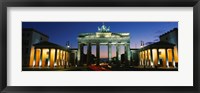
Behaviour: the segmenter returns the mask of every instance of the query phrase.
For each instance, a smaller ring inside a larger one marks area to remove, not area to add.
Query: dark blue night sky
[[[33,28],[49,36],[49,41],[60,45],[62,46],[66,46],[66,41],[70,41],[70,46],[73,48],[77,48],[78,43],[77,42],[77,36],[81,33],[94,33],[98,31],[97,27],[100,26],[102,26],[102,22],[23,22],[22,25],[23,28]],[[139,48],[141,40],[145,42],[154,42],[157,38],[158,40],[158,36],[165,33],[170,30],[171,30],[176,27],[177,29],[178,27],[178,22],[104,22],[106,26],[110,26],[110,31],[116,33],[120,32],[125,33],[130,33],[131,37],[131,42],[130,47],[133,48]]]

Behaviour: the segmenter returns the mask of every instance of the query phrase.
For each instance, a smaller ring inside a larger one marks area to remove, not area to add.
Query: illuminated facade
[[[167,68],[171,67],[174,68],[178,67],[178,30],[179,29],[175,28],[174,29],[160,36],[160,41],[144,47],[143,45],[141,49],[140,50],[139,54],[140,62],[139,60],[139,65],[149,67],[160,67]]]
[[[174,52],[175,56],[178,56],[178,28],[175,28],[171,30],[166,33],[163,34],[159,36],[160,40],[161,41],[171,43],[175,45],[174,48]],[[176,67],[178,67],[178,57],[175,57]]]
[[[175,45],[170,43],[164,42],[159,42],[152,44],[145,47],[141,48],[139,53],[140,59],[140,65],[148,67],[161,67],[165,68],[174,67],[174,68],[176,67],[175,62],[175,57],[177,57],[177,55],[175,55],[174,48]]]
[[[130,63],[130,34],[128,33],[114,33],[110,32],[110,27],[106,27],[104,24],[100,27],[98,27],[98,32],[94,33],[83,33],[78,36],[78,50],[77,57],[78,65],[83,65],[83,56],[84,46],[87,46],[87,65],[90,65],[91,63],[91,55],[92,46],[95,45],[96,47],[96,59],[97,57],[96,65],[99,65],[100,57],[100,47],[101,45],[105,45],[108,46],[108,59],[110,63],[112,59],[112,46],[116,46],[116,57],[118,62],[122,61],[121,60],[121,56],[119,52],[120,48],[120,46],[125,46],[125,52],[126,58]]]
[[[47,41],[48,41],[49,37],[46,35],[34,29],[30,28],[23,28],[22,31],[22,66],[24,67],[28,67],[29,65],[30,55],[29,55],[31,51],[30,51],[32,46],[34,46],[32,45],[40,42]]]
[[[41,42],[33,45],[31,49],[30,58],[29,67],[35,67],[50,68],[52,69],[56,67],[61,67],[66,68],[64,67],[68,66],[70,59],[70,53],[68,49],[67,51],[67,49],[56,44],[45,41],[46,42]]]
[[[117,67],[132,67],[143,66],[149,68],[177,68],[178,66],[178,29],[174,29],[160,36],[160,41],[146,46],[144,46],[144,42],[141,43],[142,47],[139,49],[130,49],[130,33],[113,33],[110,31],[110,27],[106,27],[104,24],[100,27],[98,27],[98,32],[94,33],[82,33],[77,37],[78,41],[78,48],[70,48],[69,43],[66,48],[53,43],[48,42],[48,36],[43,36],[44,39],[39,38],[39,42],[35,43],[33,43],[28,56],[29,56],[28,66],[25,67],[36,68],[48,68],[52,69],[57,68],[64,68],[69,69],[66,67],[76,67],[80,66],[92,65],[94,64],[99,65],[100,63],[100,46],[102,45],[107,46],[108,50],[108,58],[109,66],[114,68]],[[116,50],[116,56],[112,58],[113,54],[112,53],[112,47],[115,46]],[[95,57],[92,53],[92,46],[96,46],[96,55]],[[120,49],[122,45],[124,48],[124,54],[120,54]],[[87,50],[86,54],[84,54],[84,46],[87,46]],[[27,40],[24,37],[23,35],[23,40]]]

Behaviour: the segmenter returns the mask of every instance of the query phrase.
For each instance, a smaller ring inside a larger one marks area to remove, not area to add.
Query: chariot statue
[[[107,26],[103,23],[104,24],[100,27],[98,27],[98,31],[101,32],[110,32],[110,27],[105,27]]]

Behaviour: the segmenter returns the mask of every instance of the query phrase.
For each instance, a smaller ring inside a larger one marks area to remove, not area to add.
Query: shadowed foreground
[[[29,68],[27,67],[22,69],[22,71],[178,71],[178,68],[151,68],[138,66],[132,67],[112,67],[103,65],[103,66],[90,65],[90,66],[74,67],[65,67],[67,68],[61,67],[52,69],[48,68],[37,68],[39,67],[35,68],[37,67],[33,68]]]

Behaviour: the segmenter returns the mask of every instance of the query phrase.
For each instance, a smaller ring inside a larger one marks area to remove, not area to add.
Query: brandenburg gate
[[[91,63],[91,59],[92,53],[91,55],[92,46],[95,45],[96,47],[96,65],[99,65],[100,59],[100,47],[101,45],[105,45],[108,46],[108,61],[111,62],[112,60],[112,47],[113,45],[116,46],[116,61],[119,62],[121,61],[121,56],[119,52],[120,48],[120,46],[124,46],[125,54],[125,58],[126,62],[130,62],[130,56],[131,58],[130,49],[130,34],[128,33],[114,33],[110,32],[110,27],[106,27],[104,24],[100,27],[98,27],[98,32],[94,33],[83,33],[79,34],[78,39],[78,50],[77,57],[78,65],[83,65],[83,61],[84,53],[83,55],[84,48],[82,47],[87,46],[87,65],[90,65]]]

